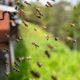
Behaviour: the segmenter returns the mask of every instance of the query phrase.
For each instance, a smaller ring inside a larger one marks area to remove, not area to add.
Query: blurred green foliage
[[[34,80],[32,79],[41,80],[49,80],[53,79],[50,77],[53,75],[59,80],[79,80],[80,78],[79,74],[80,72],[79,68],[80,54],[78,52],[74,51],[70,51],[70,49],[64,44],[60,40],[56,41],[54,37],[50,34],[41,29],[39,26],[29,23],[29,27],[25,27],[23,24],[22,27],[20,29],[21,35],[23,39],[23,41],[20,41],[18,44],[16,51],[16,56],[17,58],[23,56],[21,57],[26,57],[30,56],[33,58],[30,60],[26,60],[21,63],[20,62],[20,67],[16,67],[21,71],[19,72],[13,71],[9,78],[11,79],[9,80]],[[31,70],[39,72],[40,78],[36,78],[31,74]],[[45,55],[45,51],[46,49],[49,53],[51,57],[49,58]],[[42,67],[40,67],[37,65],[37,61],[38,62],[42,63]],[[36,47],[31,43],[35,42],[39,47]],[[46,39],[46,35],[50,35],[49,40]],[[49,48],[48,45],[52,45],[53,47],[53,49]],[[33,30],[36,28],[37,31]]]
[[[80,23],[79,22],[80,14],[79,16],[80,10],[80,4],[78,4],[73,10],[73,8],[70,3],[69,3],[62,1],[62,2],[54,4],[53,7],[46,7],[39,4],[32,3],[32,5],[31,6],[25,5],[23,6],[24,12],[25,12],[30,23],[29,22],[27,27],[26,27],[22,24],[20,28],[20,32],[23,39],[23,40],[18,43],[16,51],[16,58],[21,57],[27,57],[31,56],[32,59],[29,61],[30,60],[26,60],[22,62],[21,62],[19,67],[15,67],[17,68],[21,71],[19,72],[13,71],[9,77],[10,80],[51,80],[51,76],[53,75],[58,80],[80,80],[80,69],[79,71],[80,54],[79,54],[80,52],[75,51],[80,49],[80,42],[79,27]],[[36,12],[35,7],[40,8],[40,10],[43,14],[44,16],[41,17],[41,19],[36,17]],[[40,78],[36,78],[32,75],[31,70],[39,72]],[[70,41],[67,41],[66,38],[68,36],[72,38],[73,39],[77,41],[74,43]],[[49,58],[45,55],[45,51],[48,51],[49,53],[50,58]],[[40,67],[37,65],[37,61],[38,62],[42,63],[42,67]],[[59,37],[59,40],[57,41],[56,42],[55,37]],[[67,11],[66,6],[70,7],[71,9],[67,8],[69,9]],[[48,32],[44,31],[43,28],[46,27],[48,27],[44,29],[48,31]],[[67,46],[63,43],[66,43],[68,46]],[[75,49],[71,51],[70,49]],[[48,33],[49,31],[51,33]],[[50,37],[49,38],[49,39],[46,38]],[[50,44],[51,46],[51,47],[49,46]],[[24,7],[25,6],[27,7]],[[73,26],[74,25],[76,26]]]

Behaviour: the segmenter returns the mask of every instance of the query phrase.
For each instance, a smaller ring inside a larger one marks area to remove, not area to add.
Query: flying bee
[[[75,40],[71,37],[70,38],[69,36],[65,38],[69,41],[72,41],[74,43],[77,41]]]
[[[25,26],[28,27],[28,24],[24,21],[22,21]]]
[[[24,1],[24,3],[30,6],[32,5],[26,1]]]
[[[13,71],[20,72],[20,70],[14,66],[12,68]]]
[[[31,56],[27,56],[26,58],[27,60],[31,60],[33,58]]]
[[[40,19],[41,19],[41,15],[37,14],[36,13],[36,17]]]
[[[19,59],[22,61],[26,60],[25,59],[25,57],[20,57]]]
[[[42,63],[41,62],[37,62],[38,67],[42,67]]]
[[[43,15],[39,8],[36,8],[36,12],[37,11],[39,15],[43,16]]]
[[[51,57],[50,52],[49,54],[48,50],[45,50],[45,54],[49,59]]]
[[[43,26],[44,29],[48,28],[46,27],[48,26]]]
[[[50,0],[53,1],[55,2],[55,0]]]
[[[49,44],[48,47],[49,49],[53,50],[54,49],[52,45]]]
[[[7,53],[5,52],[9,52],[9,49],[5,48],[6,49],[2,49],[2,52]]]
[[[49,7],[47,4],[44,6]]]
[[[50,36],[48,35],[47,34],[46,39],[49,40]]]
[[[34,27],[34,31],[37,31],[36,27],[35,29]]]
[[[73,43],[76,43],[76,40],[73,40]]]
[[[19,62],[21,62],[25,60],[25,57],[20,57],[15,59]]]
[[[53,75],[51,76],[52,80],[57,80],[57,78]]]
[[[20,41],[21,40],[22,41],[23,40],[21,36],[20,35],[17,39]]]
[[[34,42],[32,42],[32,46],[33,44],[36,48],[40,46]]]
[[[40,73],[36,71],[31,70],[31,73],[34,78],[40,78]]]
[[[16,58],[16,60],[17,62],[21,62],[20,58]]]
[[[20,67],[20,65],[18,61],[16,59],[15,63],[15,67],[16,66]]]
[[[39,8],[35,8],[36,10],[36,11],[40,12],[40,9]]]
[[[58,41],[60,39],[57,37],[55,37],[55,41]]]
[[[66,37],[67,40],[72,41],[72,38],[68,36],[69,37]]]
[[[16,41],[17,43],[21,41],[17,38]]]
[[[23,10],[21,8],[19,11],[19,15],[22,16],[26,17],[25,16],[25,14]]]
[[[29,20],[25,13],[21,8],[18,13],[24,20],[28,22]]]
[[[13,70],[17,72],[20,72],[20,70],[14,67]]]
[[[47,0],[47,4],[49,7],[53,7],[53,5],[49,2]]]
[[[51,0],[54,1],[56,0]]]
[[[75,27],[75,24],[73,23],[70,24],[71,27]]]

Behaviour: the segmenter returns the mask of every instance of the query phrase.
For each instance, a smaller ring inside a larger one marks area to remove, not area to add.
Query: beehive
[[[0,42],[3,42],[8,41],[9,37],[7,35],[9,34],[10,30],[10,16],[8,12],[6,12],[0,11]]]

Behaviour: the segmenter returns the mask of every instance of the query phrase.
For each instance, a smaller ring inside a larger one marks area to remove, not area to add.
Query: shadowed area
[[[5,65],[6,61],[5,63],[6,59],[4,54],[0,49],[0,80],[5,80],[6,72],[5,74],[6,70],[6,63]]]

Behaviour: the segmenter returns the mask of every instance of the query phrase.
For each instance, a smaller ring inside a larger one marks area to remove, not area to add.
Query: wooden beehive
[[[10,14],[7,12],[0,11],[0,42],[7,42],[9,38],[8,36],[10,31]]]

